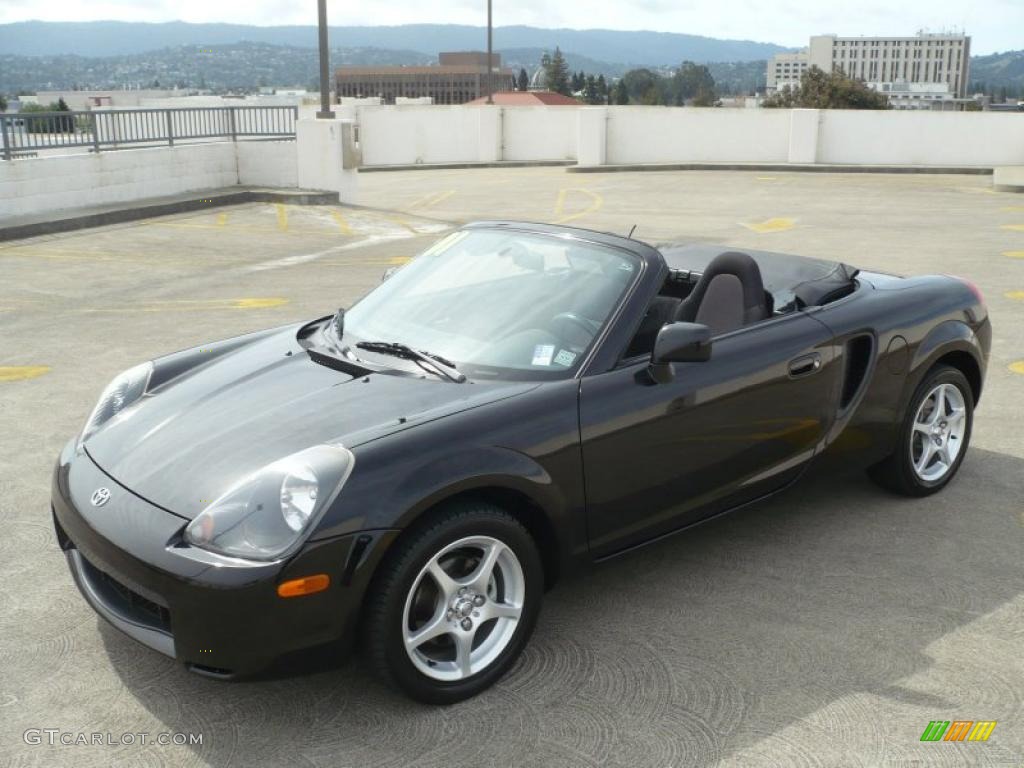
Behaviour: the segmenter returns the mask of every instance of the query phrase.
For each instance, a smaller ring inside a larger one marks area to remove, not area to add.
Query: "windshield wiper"
[[[418,351],[402,343],[370,341],[357,343],[356,348],[364,350],[389,355],[413,361],[428,370],[455,383],[463,383],[467,382],[467,377],[459,371],[453,363],[442,356],[423,351]]]

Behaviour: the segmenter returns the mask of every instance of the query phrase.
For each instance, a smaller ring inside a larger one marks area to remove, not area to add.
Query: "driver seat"
[[[769,317],[771,313],[759,268],[751,256],[740,252],[726,252],[715,257],[709,264],[689,296],[680,304],[675,317],[676,321],[699,323],[710,327],[713,335],[720,335]]]

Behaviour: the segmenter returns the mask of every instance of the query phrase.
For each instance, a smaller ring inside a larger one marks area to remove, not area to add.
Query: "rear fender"
[[[903,392],[902,402],[904,413],[910,400],[923,378],[939,359],[952,352],[964,352],[970,355],[981,371],[985,371],[985,364],[980,351],[981,345],[973,330],[964,322],[959,320],[947,320],[934,327],[918,346],[913,356]]]

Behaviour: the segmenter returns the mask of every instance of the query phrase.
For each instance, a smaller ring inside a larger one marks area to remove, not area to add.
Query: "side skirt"
[[[699,520],[684,525],[628,547],[594,559],[593,563],[602,563],[612,559],[632,552],[699,526],[740,509],[760,503],[789,489],[801,479],[815,460],[813,458],[804,464],[802,469],[783,485],[761,496],[721,510]]]

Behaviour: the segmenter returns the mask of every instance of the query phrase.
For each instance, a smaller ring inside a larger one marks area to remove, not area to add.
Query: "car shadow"
[[[561,584],[547,595],[537,632],[515,669],[494,688],[473,700],[442,708],[421,706],[386,688],[356,659],[342,661],[325,649],[256,680],[227,683],[197,677],[103,625],[105,649],[125,686],[170,731],[204,733],[196,757],[212,765],[551,765],[694,766],[717,765],[870,765],[935,760],[918,738],[930,719],[999,719],[1021,709],[1021,673],[998,669],[1020,652],[1020,617],[1006,623],[1004,611],[1017,607],[1024,583],[1021,559],[1024,460],[973,448],[955,482],[936,497],[903,500],[879,490],[860,473],[813,472],[790,491],[617,559]],[[959,762],[968,746],[953,744],[941,760]]]

